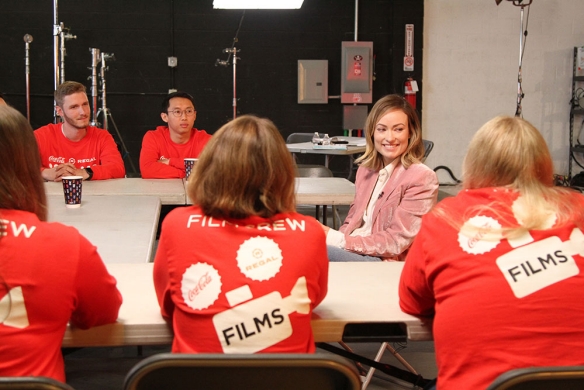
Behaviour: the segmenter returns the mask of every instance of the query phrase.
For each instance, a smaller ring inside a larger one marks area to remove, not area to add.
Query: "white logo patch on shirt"
[[[306,277],[299,277],[289,296],[283,298],[279,291],[274,291],[261,297],[246,302],[217,314],[213,318],[213,323],[224,353],[254,353],[279,343],[292,335],[293,331],[289,315],[294,312],[307,315],[310,311],[310,300],[308,293]],[[226,293],[231,296],[229,302],[238,303],[241,299],[245,299],[251,295],[251,291],[248,286],[243,286]]]
[[[501,232],[501,226],[499,222],[493,218],[485,216],[476,216],[469,219],[465,222],[458,235],[458,241],[462,250],[470,254],[474,254],[476,255],[488,252],[495,248],[501,241],[502,237]],[[467,232],[472,232],[470,236]]]
[[[220,294],[222,285],[221,278],[217,270],[212,266],[206,263],[198,263],[192,265],[186,269],[183,275],[181,285],[181,290],[183,299],[187,306],[196,310],[201,310],[207,308],[216,301]]]
[[[0,299],[0,324],[5,324],[3,325],[22,329],[29,326],[29,322],[23,294],[22,287],[19,286],[11,289],[5,296]]]
[[[281,251],[277,243],[266,237],[257,236],[246,240],[240,247],[237,252],[237,259],[238,267],[245,276],[251,279],[259,281],[267,280],[275,276],[281,268],[283,259]]]
[[[577,254],[584,255],[584,236],[580,230],[575,228],[572,232],[569,240],[564,242],[558,237],[550,237],[515,249],[498,258],[496,262],[516,297],[521,298],[573,276],[577,275],[580,271],[572,256]]]

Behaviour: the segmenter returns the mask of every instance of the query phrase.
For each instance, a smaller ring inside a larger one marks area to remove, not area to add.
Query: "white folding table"
[[[410,340],[432,340],[431,321],[420,319],[402,312],[398,303],[398,281],[404,264],[400,262],[371,262],[369,263],[330,263],[328,293],[325,299],[313,312],[312,326],[316,342],[328,342],[366,340],[372,336],[378,339],[406,336]],[[117,323],[84,330],[68,328],[62,341],[65,347],[171,344],[173,335],[171,327],[163,320],[156,297],[153,282],[153,263],[145,264],[107,264],[108,271],[118,280],[118,287],[124,297]],[[379,328],[385,326],[387,331],[383,334],[379,334]]]
[[[327,177],[322,178],[304,177],[297,177],[295,181],[296,203],[300,205],[350,205],[354,199],[355,193],[355,184],[345,178]],[[336,215],[333,211],[333,224],[336,229],[337,226]],[[192,204],[192,200],[186,194],[187,204]],[[326,224],[326,220],[323,222]]]
[[[48,195],[48,220],[52,222],[58,222],[74,227],[96,247],[105,264],[120,263],[146,263],[152,258],[157,226],[160,213],[160,201],[158,197],[152,196],[108,196],[82,195],[81,208],[69,208],[65,207],[64,195]]]
[[[337,149],[333,148],[329,149],[316,147],[310,142],[295,143],[287,144],[287,147],[290,152],[294,154],[320,154],[325,156],[325,167],[329,167],[331,157],[336,156],[348,156],[349,160],[349,169],[347,178],[351,178],[353,167],[354,155],[364,153],[366,149],[365,143],[365,139],[361,137],[338,137],[338,138],[349,141],[349,144],[346,144],[346,150],[342,144],[343,149]]]
[[[131,178],[122,178],[118,179],[83,181],[82,191],[83,195],[92,195],[99,196],[114,195],[118,196],[122,195],[129,196],[155,196],[160,198],[161,204],[168,205],[184,205],[186,200],[184,187],[182,179],[153,179]],[[62,195],[63,191],[61,182],[45,182],[45,190],[48,195]]]

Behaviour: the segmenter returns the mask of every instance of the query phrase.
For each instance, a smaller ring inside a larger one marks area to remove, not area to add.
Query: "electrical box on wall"
[[[373,49],[373,42],[350,41],[342,42],[342,50],[341,89],[341,103],[372,103]]]
[[[298,60],[298,104],[324,104],[328,103],[328,60]]]

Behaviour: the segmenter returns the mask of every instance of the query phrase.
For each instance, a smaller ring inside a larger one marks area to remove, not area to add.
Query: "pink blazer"
[[[372,234],[368,236],[349,236],[351,232],[362,225],[363,216],[377,180],[378,172],[361,166],[358,170],[356,176],[356,196],[350,207],[347,217],[339,230],[345,234],[345,250],[361,254],[380,257],[384,260],[404,260],[408,249],[420,229],[422,216],[431,210],[437,201],[438,191],[438,181],[435,172],[422,163],[410,165],[406,170],[399,162],[385,185],[373,211],[373,219]]]

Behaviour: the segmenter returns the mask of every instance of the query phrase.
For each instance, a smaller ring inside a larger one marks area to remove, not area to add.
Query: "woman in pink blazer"
[[[376,102],[367,118],[365,129],[366,151],[356,162],[360,165],[356,175],[356,196],[350,208],[346,219],[338,231],[323,225],[327,240],[328,253],[330,261],[372,261],[403,260],[407,251],[420,228],[422,216],[431,210],[437,201],[438,185],[436,174],[420,161],[424,154],[420,123],[415,109],[399,95],[387,95]]]

